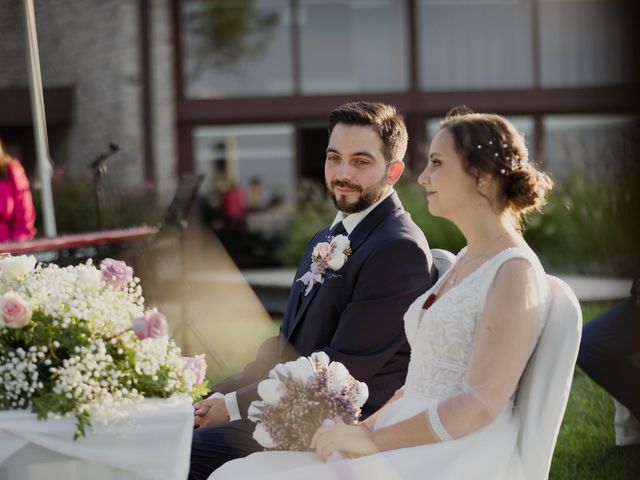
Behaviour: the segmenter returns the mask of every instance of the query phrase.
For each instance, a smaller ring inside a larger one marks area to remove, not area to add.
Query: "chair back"
[[[551,300],[548,318],[535,349],[524,371],[516,397],[515,405],[520,417],[521,427],[518,439],[518,448],[526,478],[530,480],[547,480],[557,438],[568,400],[580,341],[582,325],[582,316],[580,306],[574,293],[566,283],[558,278],[547,275],[550,290]]]
[[[440,249],[431,249],[430,251],[432,256],[433,262],[438,274],[435,278],[436,279],[443,275],[451,266],[455,263],[456,259],[455,255],[450,252],[446,250]]]

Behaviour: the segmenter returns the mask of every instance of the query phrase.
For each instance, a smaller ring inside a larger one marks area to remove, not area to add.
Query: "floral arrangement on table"
[[[303,283],[306,287],[304,294],[306,296],[311,290],[316,283],[322,284],[324,281],[324,275],[328,269],[335,271],[340,270],[344,265],[351,254],[350,241],[346,235],[338,235],[329,238],[327,242],[320,242],[314,246],[311,256],[311,261],[310,270],[303,275],[297,280]]]
[[[203,356],[182,357],[179,347],[169,338],[166,318],[155,309],[146,310],[139,279],[133,276],[133,270],[123,262],[110,259],[102,260],[99,270],[89,261],[85,264],[62,268],[52,264],[38,264],[33,256],[2,256],[0,260],[0,409],[31,409],[41,419],[59,416],[75,416],[77,420],[76,438],[84,433],[93,421],[105,424],[127,417],[139,407],[144,397],[169,397],[180,393],[198,398],[207,392],[204,378],[206,366]]]
[[[363,405],[368,397],[368,388],[366,384],[353,378],[341,362],[331,362],[325,352],[315,352],[309,357],[301,357],[296,360],[276,365],[270,372],[268,378],[258,384],[258,393],[262,400],[253,401],[248,410],[248,418],[256,423],[253,438],[268,450],[283,450],[308,451],[311,439],[318,428],[327,420],[331,420],[337,417],[349,425],[357,422]]]

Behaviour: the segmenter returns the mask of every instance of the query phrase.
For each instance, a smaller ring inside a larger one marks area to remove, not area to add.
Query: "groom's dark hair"
[[[383,153],[387,164],[393,160],[403,160],[407,149],[408,135],[403,117],[394,106],[381,103],[360,101],[343,104],[332,111],[329,118],[328,132],[330,137],[335,126],[339,123],[348,125],[371,126],[381,139],[383,144]]]

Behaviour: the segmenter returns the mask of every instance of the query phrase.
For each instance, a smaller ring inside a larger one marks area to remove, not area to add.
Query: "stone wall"
[[[73,88],[74,96],[71,126],[49,130],[51,157],[56,165],[71,173],[87,172],[87,165],[113,141],[121,150],[108,161],[108,181],[114,188],[139,186],[144,177],[141,81],[141,38],[138,0],[47,0],[35,2],[41,66],[44,87],[69,86]],[[168,0],[156,0],[149,3],[152,41],[151,63],[152,113],[152,156],[156,163],[157,186],[163,198],[170,196],[175,184],[175,146],[170,6]],[[14,0],[0,0],[0,88],[28,87],[23,2]]]

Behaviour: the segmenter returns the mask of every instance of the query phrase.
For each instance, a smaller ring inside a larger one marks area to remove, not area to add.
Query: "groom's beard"
[[[359,212],[364,210],[379,200],[385,192],[387,187],[387,171],[377,183],[364,189],[358,185],[346,181],[336,180],[327,186],[329,193],[334,204],[337,209],[347,214]],[[348,202],[344,196],[337,195],[333,192],[335,187],[340,187],[352,189],[361,193],[355,202]]]

